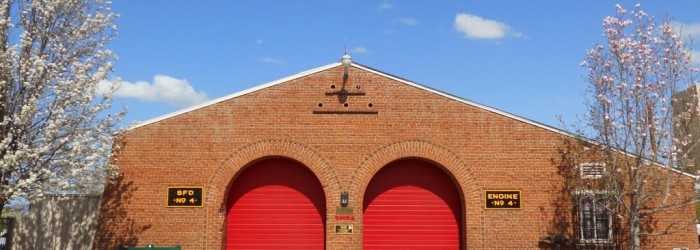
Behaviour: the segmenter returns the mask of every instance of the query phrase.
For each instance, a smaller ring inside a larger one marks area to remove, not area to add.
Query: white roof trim
[[[145,121],[129,127],[124,130],[127,131],[146,126],[176,116],[196,110],[218,103],[244,95],[260,90],[286,82],[322,71],[341,65],[341,63],[337,62],[302,72],[283,78],[234,93],[187,108],[180,110]]]
[[[570,137],[582,139],[596,145],[601,145],[599,142],[579,136],[564,130],[557,129],[548,125],[524,118],[490,107],[464,99],[420,84],[385,73],[353,62],[354,67],[360,68],[391,79],[429,92],[479,108],[485,110],[504,116],[541,128]],[[670,170],[695,179],[699,179],[700,176],[693,175],[676,169],[670,168]],[[668,168],[670,167],[657,163],[653,163],[661,168]],[[616,150],[628,156],[633,156],[633,155],[625,151]]]
[[[554,127],[515,115],[490,107],[461,98],[405,79],[382,72],[378,70],[353,62],[351,66],[368,71],[417,88],[472,106],[498,114],[519,121],[563,135],[576,138],[581,138],[579,136],[564,130],[558,129]],[[303,77],[342,65],[340,62],[330,64],[305,71],[254,87],[219,98],[188,108],[177,111],[145,121],[127,128],[124,132],[142,127],[176,116],[206,107],[218,103],[244,95],[276,85]],[[671,170],[686,176],[691,177],[697,180],[700,176],[693,175],[688,173],[671,168]],[[600,143],[590,139],[582,138],[582,139],[599,146]],[[658,163],[654,163],[662,168],[669,168],[669,167]],[[617,150],[629,156],[633,156],[629,153],[621,150]]]
[[[428,87],[414,82],[391,75],[359,64],[353,63],[353,66],[362,69],[370,71],[377,74],[403,83],[435,94],[479,108],[526,123],[554,132],[562,134],[569,136],[575,137],[577,136],[569,132],[552,127],[538,122],[521,117],[490,107],[461,98],[457,96]]]

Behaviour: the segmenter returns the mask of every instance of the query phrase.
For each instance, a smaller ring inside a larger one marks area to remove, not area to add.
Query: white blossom
[[[4,49],[0,48],[0,204],[6,204],[10,199],[19,198],[33,199],[52,193],[93,192],[104,184],[105,179],[116,172],[110,160],[116,123],[123,117],[123,113],[112,115],[106,113],[111,104],[111,93],[95,97],[98,82],[106,78],[113,67],[114,54],[104,46],[115,36],[116,26],[112,24],[117,16],[111,11],[109,2],[102,3],[85,0],[0,0],[0,38],[5,42]]]

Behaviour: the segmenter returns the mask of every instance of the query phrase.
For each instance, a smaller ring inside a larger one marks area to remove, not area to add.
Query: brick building
[[[95,243],[95,249],[112,249],[124,245],[182,245],[184,249],[236,249],[257,248],[280,249],[522,249],[552,248],[546,237],[560,234],[571,241],[591,240],[611,244],[611,218],[577,212],[563,183],[559,151],[563,139],[571,136],[566,132],[441,92],[356,63],[346,64],[338,62],[307,71],[195,107],[152,120],[131,128],[123,134],[116,161],[122,176],[105,191]],[[644,244],[661,249],[681,247],[698,249],[694,227],[669,236],[658,237]],[[598,219],[594,233],[585,235],[577,221]],[[695,217],[694,209],[690,206],[680,213],[663,215],[670,217]],[[692,196],[693,176],[687,175],[688,189],[678,191]]]

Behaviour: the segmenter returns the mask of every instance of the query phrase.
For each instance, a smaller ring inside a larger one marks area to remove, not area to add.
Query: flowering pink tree
[[[666,212],[673,209],[684,209],[688,206],[692,207],[693,199],[678,192],[680,185],[685,185],[683,193],[689,192],[687,172],[696,170],[689,163],[689,149],[698,143],[698,136],[688,132],[689,124],[700,115],[696,96],[680,101],[675,94],[693,85],[697,70],[691,67],[690,53],[687,45],[668,20],[659,23],[637,6],[630,12],[617,4],[617,16],[603,19],[603,36],[607,42],[587,51],[587,59],[580,65],[588,69],[588,113],[585,136],[594,139],[598,151],[586,146],[568,154],[578,168],[583,167],[583,162],[595,162],[600,168],[598,178],[582,178],[580,173],[575,186],[580,190],[593,190],[586,192],[578,192],[579,195],[597,196],[590,205],[606,209],[612,219],[628,232],[626,245],[631,249],[639,249],[644,238],[649,236],[673,233],[695,224],[695,217],[681,218],[658,228],[644,229],[644,224],[653,220],[655,214]]]
[[[93,192],[103,184],[105,179],[114,169],[109,160],[116,123],[122,118],[122,113],[112,115],[104,113],[111,105],[111,95],[96,96],[98,82],[105,79],[112,68],[114,57],[111,51],[105,49],[106,43],[112,39],[116,29],[112,22],[116,17],[109,8],[109,3],[95,2],[83,0],[0,0],[0,210],[10,200],[16,198],[34,199],[49,193]]]

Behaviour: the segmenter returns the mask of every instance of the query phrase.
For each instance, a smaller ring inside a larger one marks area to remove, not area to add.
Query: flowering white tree
[[[113,173],[114,169],[109,160],[112,148],[112,135],[123,114],[105,114],[111,103],[111,95],[96,96],[97,83],[107,77],[112,68],[114,55],[104,47],[114,36],[117,27],[111,23],[116,17],[107,3],[84,0],[0,0],[0,210],[9,201],[16,198],[34,199],[49,193],[70,193],[91,192],[102,186],[106,177]]]
[[[673,233],[695,224],[695,217],[679,218],[658,228],[645,228],[645,224],[654,220],[654,215],[674,209],[686,209],[693,206],[693,197],[682,194],[690,191],[689,178],[682,173],[695,170],[689,163],[687,150],[698,143],[698,136],[687,132],[689,124],[700,115],[696,96],[682,101],[674,95],[694,84],[697,69],[692,68],[688,46],[674,28],[669,20],[659,23],[637,6],[629,11],[617,4],[617,16],[603,19],[603,35],[607,43],[588,50],[586,60],[580,65],[588,69],[588,117],[584,136],[596,140],[598,151],[585,146],[568,154],[579,168],[583,162],[597,162],[605,169],[599,179],[578,179],[576,186],[580,189],[596,190],[592,192],[578,192],[578,195],[596,195],[597,206],[605,208],[628,234],[624,243],[630,249],[640,249],[642,240],[648,236]]]

